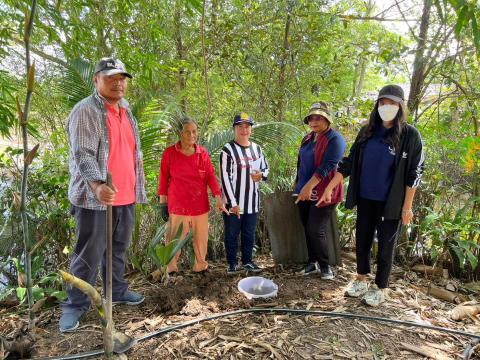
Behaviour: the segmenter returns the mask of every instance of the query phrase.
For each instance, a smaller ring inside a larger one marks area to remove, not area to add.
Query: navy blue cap
[[[233,126],[240,125],[238,124],[246,123],[252,125],[254,125],[254,123],[253,119],[249,115],[244,112],[242,112],[236,115],[235,116],[233,122]]]

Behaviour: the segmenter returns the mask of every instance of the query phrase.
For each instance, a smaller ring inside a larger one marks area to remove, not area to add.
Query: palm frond
[[[293,125],[285,122],[269,122],[267,123],[259,124],[254,127],[252,134],[252,140],[260,145],[264,151],[270,148],[277,149],[280,143],[285,143],[298,142],[302,135],[302,131]],[[227,129],[213,134],[204,138],[204,142],[202,144],[209,152],[213,161],[218,158],[224,144],[232,140],[234,135],[232,129]]]
[[[167,146],[177,141],[181,122],[181,115],[175,102],[171,102],[165,105],[161,105],[156,99],[152,99],[148,104],[144,106],[141,112],[138,112],[138,121],[143,153],[144,165],[146,172],[154,171],[158,172],[159,163],[163,149]]]
[[[252,135],[252,140],[266,148],[274,146],[276,148],[283,143],[290,143],[293,141],[298,141],[303,136],[303,132],[298,128],[290,123],[282,122],[269,122],[255,126]]]
[[[225,144],[233,139],[233,133],[231,128],[226,130],[216,132],[211,135],[203,137],[203,142],[200,144],[205,147],[209,153],[213,161],[219,157],[221,150]]]
[[[94,73],[94,65],[79,58],[68,62],[68,66],[62,80],[58,86],[58,91],[63,94],[67,103],[72,107],[78,102],[93,93],[94,87],[93,79]]]

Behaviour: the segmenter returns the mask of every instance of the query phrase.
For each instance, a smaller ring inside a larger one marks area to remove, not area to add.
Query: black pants
[[[383,219],[382,216],[384,210],[385,202],[370,200],[359,198],[357,206],[356,237],[356,245],[357,273],[363,275],[370,273],[370,264],[371,250],[374,238],[375,230],[377,231],[378,243],[377,266],[377,272],[375,278],[375,284],[382,289],[388,287],[388,281],[392,266],[394,251],[400,228],[400,220]]]
[[[336,205],[331,205],[323,207],[315,207],[316,201],[301,201],[298,204],[301,221],[303,225],[305,233],[308,255],[308,262],[311,263],[318,262],[321,267],[327,266],[329,262],[328,255],[328,240],[326,236],[326,228],[331,215]]]

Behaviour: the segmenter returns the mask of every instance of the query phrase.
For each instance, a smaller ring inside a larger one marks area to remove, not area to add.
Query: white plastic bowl
[[[261,298],[268,298],[277,296],[278,288],[277,284],[270,280],[259,276],[245,278],[239,281],[238,286],[238,290],[245,295],[248,299]]]

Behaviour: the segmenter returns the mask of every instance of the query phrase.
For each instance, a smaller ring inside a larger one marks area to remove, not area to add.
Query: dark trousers
[[[370,266],[371,250],[374,239],[375,229],[377,232],[378,243],[377,266],[377,270],[375,278],[375,284],[382,289],[388,287],[388,281],[392,266],[395,246],[398,236],[401,224],[400,220],[386,220],[382,218],[385,202],[364,199],[360,198],[357,204],[356,241],[357,273],[363,275],[370,273]]]
[[[334,210],[336,205],[331,205],[323,207],[315,207],[316,201],[300,201],[298,205],[301,221],[304,227],[308,256],[308,262],[311,263],[318,262],[321,267],[325,267],[329,263],[328,254],[328,240],[326,236],[326,228],[331,215]]]
[[[76,222],[75,231],[77,242],[71,258],[70,269],[71,274],[89,283],[94,286],[97,278],[98,268],[100,263],[103,282],[105,287],[106,267],[106,211],[85,209],[73,206],[72,211]],[[125,255],[130,242],[135,220],[135,204],[123,206],[113,206],[112,219],[113,234],[112,239],[112,296],[113,300],[121,298],[127,290],[128,285],[124,279],[125,263]],[[62,304],[63,313],[72,312],[84,312],[90,307],[90,300],[83,292],[73,287],[67,291],[68,300]]]
[[[252,262],[252,254],[255,238],[255,233],[258,213],[252,214],[244,214],[240,215],[240,219],[234,214],[229,215],[223,214],[224,222],[225,244],[227,263],[237,265],[238,238],[241,233],[241,243],[242,263],[245,264]]]

